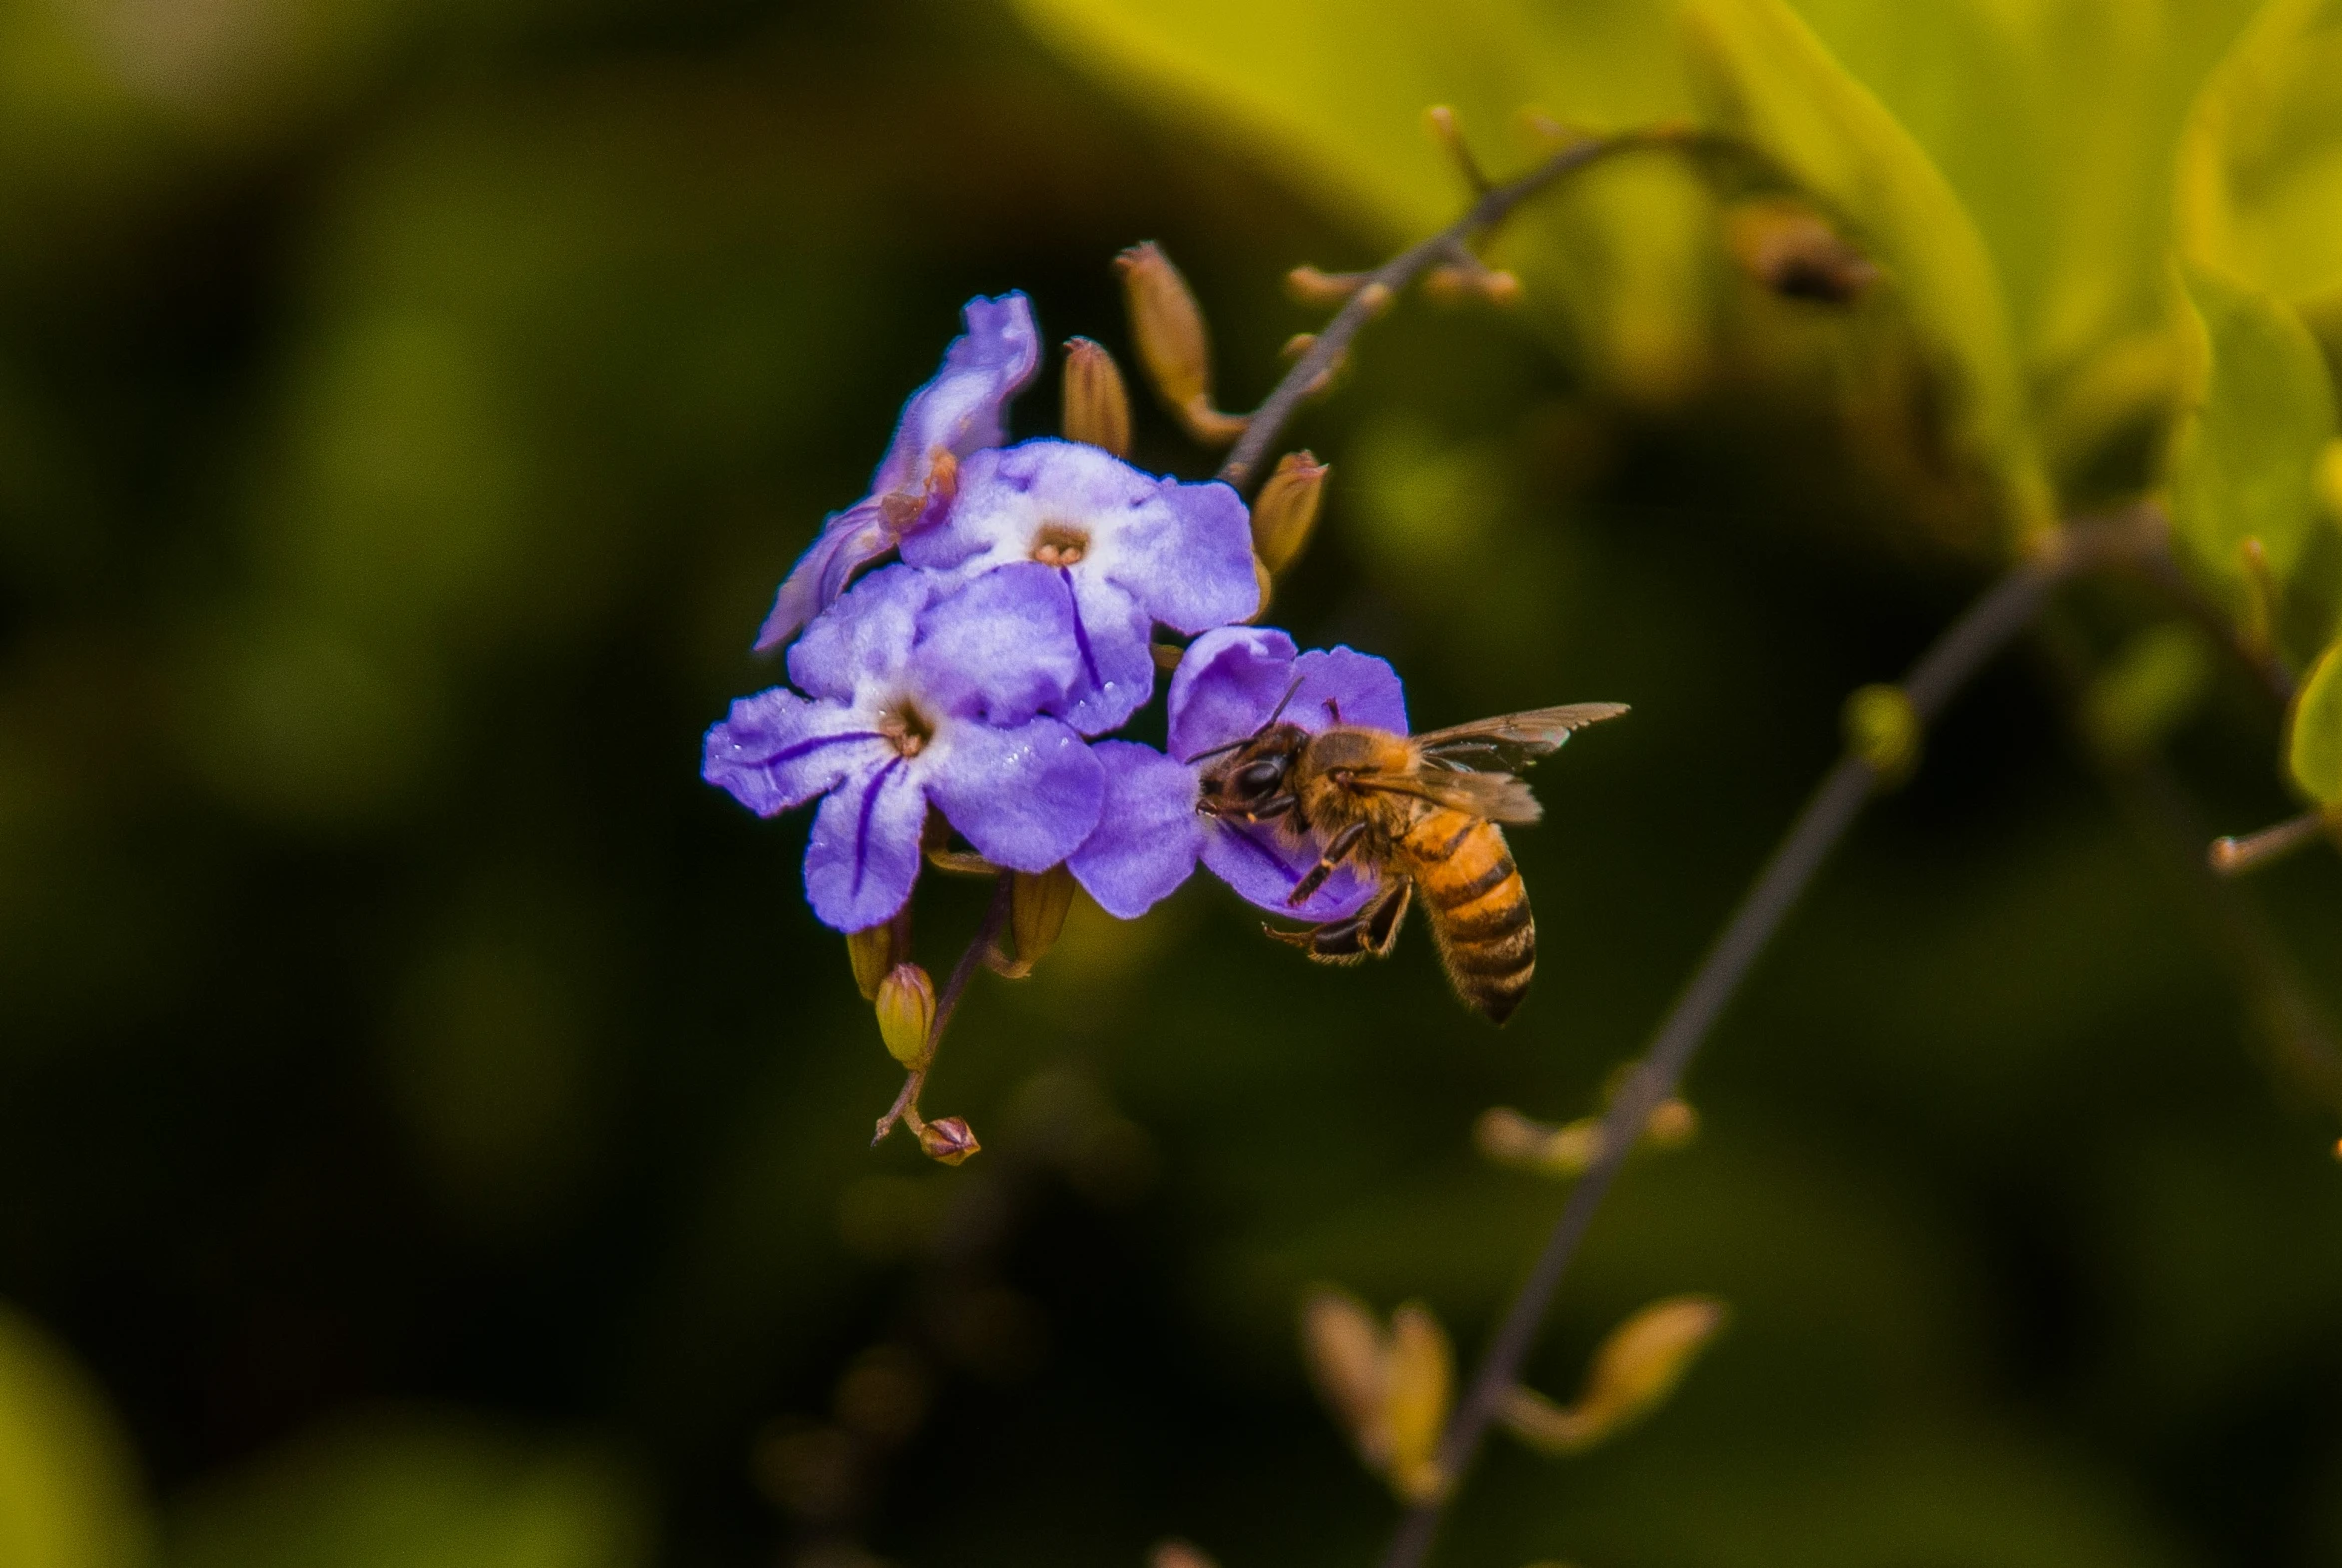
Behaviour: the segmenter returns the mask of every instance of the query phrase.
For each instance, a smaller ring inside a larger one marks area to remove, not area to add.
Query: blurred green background
[[[1173,44],[1132,43],[1070,0],[787,8],[741,0],[7,0],[0,12],[0,1560],[19,1568],[632,1568],[654,1564],[1131,1563],[1167,1533],[1244,1565],[1369,1561],[1394,1513],[1305,1386],[1292,1311],[1312,1281],[1431,1303],[1470,1353],[1524,1268],[1564,1189],[1478,1161],[1468,1129],[1492,1103],[1561,1121],[1595,1108],[1836,746],[1844,694],[1895,674],[1990,574],[1973,507],[1898,361],[1895,301],[1842,313],[1766,296],[1730,265],[1714,196],[1682,168],[1622,165],[1544,202],[1496,249],[1532,286],[1518,315],[1406,304],[1295,433],[1335,465],[1327,519],[1274,613],[1307,646],[1346,641],[1393,659],[1421,724],[1590,697],[1637,708],[1542,770],[1546,823],[1515,837],[1545,935],[1537,992],[1501,1034],[1452,1002],[1418,927],[1389,966],[1313,970],[1204,879],[1129,927],[1084,908],[1032,982],[977,981],[926,1103],[974,1122],[986,1153],[955,1171],[866,1138],[898,1084],[839,950],[797,892],[805,816],[761,824],[696,778],[701,730],[774,672],[745,651],[776,582],[826,511],[851,501],[974,292],[1030,291],[1049,343],[1086,333],[1130,359],[1110,258],[1153,237],[1185,267],[1213,318],[1226,404],[1254,401],[1311,316],[1277,291],[1286,267],[1365,265],[1459,204],[1419,111],[1453,101],[1489,164],[1519,167],[1514,108],[1617,126],[1686,111],[1665,7],[1640,0],[1156,6]],[[1913,785],[1870,815],[1723,1025],[1691,1083],[1703,1136],[1629,1170],[1533,1365],[1560,1396],[1608,1326],[1653,1295],[1702,1289],[1733,1304],[1733,1328],[1650,1425],[1568,1464],[1497,1444],[1460,1503],[1442,1560],[1500,1566],[2301,1564],[2342,1562],[2342,1184],[2333,1087],[2263,1030],[2271,962],[2342,1005],[2342,867],[2318,853],[2249,884],[2266,933],[2207,895],[2137,781],[2077,737],[2055,661],[2031,649],[1961,700]],[[1814,0],[1804,14],[1946,171],[1998,258],[2023,385],[2072,437],[2043,458],[2068,499],[2119,494],[2147,478],[2171,144],[2190,96],[2249,14],[2236,0]],[[2218,670],[2172,749],[2209,833],[2278,819],[2277,717],[2245,678]],[[2058,629],[2068,657],[2203,663],[2124,588],[2074,594]],[[939,969],[975,920],[980,890],[930,879],[918,943]],[[1197,476],[1211,460],[1143,415],[1138,460]],[[1054,365],[1016,412],[1020,436],[1055,429]]]

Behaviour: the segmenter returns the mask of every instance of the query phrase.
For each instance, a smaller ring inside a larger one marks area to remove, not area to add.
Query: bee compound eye
[[[1237,791],[1245,795],[1259,795],[1274,789],[1280,782],[1284,771],[1282,763],[1264,760],[1254,762],[1239,770],[1234,781]]]

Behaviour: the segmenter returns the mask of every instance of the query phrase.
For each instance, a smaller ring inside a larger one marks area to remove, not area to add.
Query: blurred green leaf
[[[589,1449],[525,1442],[446,1416],[401,1415],[356,1421],[304,1439],[225,1481],[209,1483],[174,1512],[167,1538],[166,1568],[631,1568],[648,1560],[647,1517],[637,1487],[623,1470]]]
[[[2247,539],[2259,539],[2277,585],[2287,584],[2302,560],[2321,515],[2317,486],[2318,462],[2336,431],[2335,403],[2326,362],[2306,327],[2282,300],[2196,266],[2182,264],[2180,279],[2193,340],[2192,408],[2178,430],[2169,468],[2174,529],[2200,570],[2223,588],[2231,605],[2244,605],[2251,590],[2240,550]]]
[[[2342,641],[2325,651],[2303,684],[2291,713],[2288,755],[2291,772],[2298,785],[2324,806],[2342,805]]]
[[[1018,0],[1019,9],[1040,35],[1083,65],[1274,171],[1304,197],[1362,224],[1371,243],[1385,249],[1451,222],[1470,196],[1454,165],[1423,129],[1427,106],[1451,105],[1484,164],[1502,174],[1542,152],[1502,150],[1515,117],[1531,106],[1574,124],[1614,128],[1682,116],[1690,108],[1663,8],[1633,0],[1584,0],[1563,8],[1503,0],[1462,9],[1428,0],[1401,0],[1367,10],[1333,0],[1213,0],[1171,8],[1138,0]],[[1657,399],[1679,392],[1696,367],[1705,321],[1703,274],[1711,248],[1706,195],[1688,170],[1663,160],[1641,160],[1595,171],[1521,213],[1498,241],[1495,256],[1524,279],[1526,316],[1627,393]]]
[[[2011,540],[2051,524],[2054,507],[2036,458],[1999,281],[1973,222],[1928,157],[1868,90],[1845,71],[1801,20],[1778,0],[1695,0],[1685,10],[1687,45],[1709,114],[1719,127],[1754,144],[1811,192],[1830,202],[1858,226],[1857,240],[1888,268],[1902,305],[1941,378],[1955,453],[1990,474],[1993,510]]]
[[[2189,260],[2221,271],[2294,302],[2342,286],[2342,96],[2333,87],[2342,76],[2342,7],[2331,0],[2270,0],[2203,88],[2191,111],[2180,148],[2174,210],[2180,246]]]
[[[140,1568],[150,1557],[149,1525],[132,1456],[103,1397],[69,1355],[35,1324],[14,1310],[0,1306],[0,1560],[13,1568]]]

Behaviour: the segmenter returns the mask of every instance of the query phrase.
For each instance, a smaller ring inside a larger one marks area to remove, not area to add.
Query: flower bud
[[[1256,608],[1246,619],[1246,624],[1258,624],[1263,621],[1268,611],[1273,590],[1273,577],[1265,562],[1255,553],[1253,563],[1257,592]]]
[[[1117,259],[1135,338],[1149,380],[1164,402],[1197,440],[1216,443],[1233,440],[1244,429],[1244,420],[1217,412],[1213,407],[1208,338],[1202,313],[1182,275],[1158,246],[1150,241],[1124,251]]]
[[[1550,1454],[1572,1454],[1585,1451],[1653,1412],[1675,1388],[1695,1358],[1723,1327],[1728,1314],[1722,1303],[1709,1297],[1686,1295],[1653,1302],[1620,1325],[1598,1348],[1584,1391],[1575,1405],[1563,1409],[1529,1387],[1509,1389],[1498,1418],[1521,1439]]]
[[[848,934],[846,940],[851,967],[858,989],[865,1000],[876,1000],[882,980],[896,962],[897,952],[895,923],[890,921]]]
[[[1312,534],[1322,503],[1324,484],[1331,467],[1317,462],[1311,453],[1302,450],[1283,456],[1253,502],[1252,527],[1255,552],[1270,573],[1282,573],[1298,558]]]
[[[1380,1471],[1388,1463],[1388,1436],[1383,1417],[1388,1351],[1383,1330],[1358,1298],[1333,1287],[1318,1287],[1304,1300],[1301,1313],[1301,1335],[1305,1362],[1318,1391],[1369,1466]]]
[[[1645,1138],[1647,1143],[1663,1149],[1678,1148],[1690,1143],[1699,1131],[1699,1116],[1695,1108],[1679,1098],[1669,1098],[1654,1109],[1646,1125]]]
[[[1068,341],[1064,371],[1062,432],[1065,439],[1098,447],[1117,457],[1128,457],[1131,440],[1131,410],[1124,379],[1110,352],[1094,341],[1078,337]]]
[[[908,1070],[916,1071],[925,1065],[930,1053],[930,1035],[936,1011],[936,997],[931,979],[923,968],[913,963],[899,963],[889,970],[876,990],[875,1009],[883,1041],[890,1054]]]
[[[1150,1554],[1149,1568],[1218,1568],[1213,1559],[1190,1543],[1178,1540],[1168,1540],[1158,1544]]]
[[[1413,1504],[1433,1500],[1445,1490],[1446,1478],[1438,1466],[1438,1446],[1446,1422],[1453,1384],[1453,1356],[1447,1337],[1426,1306],[1410,1302],[1393,1313],[1383,1414],[1389,1454],[1389,1479],[1400,1496]]]
[[[1850,751],[1870,765],[1882,786],[1891,787],[1905,781],[1918,765],[1923,728],[1909,697],[1900,686],[1871,684],[1851,694],[1844,711],[1846,741]]]
[[[1347,301],[1366,282],[1368,275],[1363,273],[1329,273],[1305,263],[1290,270],[1285,279],[1288,295],[1300,304],[1321,307],[1337,307]]]
[[[1039,873],[1015,873],[1012,882],[1011,926],[1019,972],[1028,972],[1055,943],[1065,924],[1075,890],[1074,878],[1063,863]]]
[[[951,1116],[925,1123],[918,1131],[917,1136],[921,1149],[928,1157],[946,1165],[957,1166],[980,1151],[981,1147],[968,1123],[962,1118]]]
[[[1585,1428],[1583,1443],[1594,1443],[1650,1413],[1667,1399],[1698,1355],[1725,1325],[1728,1314],[1723,1303],[1709,1296],[1684,1295],[1652,1303],[1630,1317],[1607,1337],[1597,1352],[1577,1412]]]

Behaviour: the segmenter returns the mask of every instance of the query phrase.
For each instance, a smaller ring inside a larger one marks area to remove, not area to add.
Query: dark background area
[[[0,1473],[35,1565],[1129,1563],[1168,1533],[1245,1563],[1366,1561],[1393,1514],[1305,1386],[1292,1311],[1312,1281],[1433,1305],[1469,1355],[1520,1275],[1565,1188],[1479,1161],[1468,1130],[1495,1103],[1560,1122],[1595,1109],[1838,744],[1844,694],[1897,673],[1989,575],[1988,562],[1908,537],[1834,411],[1729,334],[1696,377],[1630,397],[1494,311],[1405,306],[1296,433],[1336,468],[1322,533],[1272,614],[1307,647],[1345,641],[1393,660],[1422,726],[1567,699],[1636,705],[1541,770],[1547,821],[1514,837],[1543,933],[1536,992],[1501,1034],[1453,1003],[1418,926],[1389,966],[1312,970],[1207,878],[1131,926],[1084,906],[1033,981],[977,980],[926,1103],[974,1123],[986,1153],[955,1171],[866,1138],[898,1084],[840,951],[798,894],[805,816],[762,824],[697,779],[699,735],[732,697],[778,678],[745,650],[773,587],[826,511],[852,500],[972,293],[1028,290],[1050,345],[1081,332],[1131,358],[1110,258],[1151,237],[1184,265],[1212,316],[1229,405],[1256,399],[1310,314],[1277,293],[1285,267],[1369,262],[1378,243],[1251,162],[1144,118],[982,5],[242,5],[29,8],[0,29]],[[1733,1327],[1651,1425],[1568,1463],[1497,1446],[1459,1506],[1444,1560],[1488,1564],[2314,1564],[2342,1559],[2342,1182],[2335,1116],[2271,1048],[2186,857],[2077,738],[2045,658],[2023,651],[1960,701],[1912,784],[1870,815],[1727,1018],[1689,1086],[1702,1137],[1630,1168],[1533,1365],[1559,1397],[1610,1324],[1655,1295],[1713,1291]],[[2175,749],[2210,831],[2276,820],[2275,714],[2227,675]],[[2245,889],[2329,1010],[2342,964],[2342,875],[2321,852]],[[917,945],[939,971],[975,922],[981,889],[930,878]],[[2098,651],[2149,613],[2111,587],[2073,596],[2063,632]],[[1212,462],[1144,409],[1137,461],[1198,477]],[[1015,411],[1020,436],[1055,429],[1054,364]],[[1725,311],[1801,326],[1800,305],[1750,297]]]

